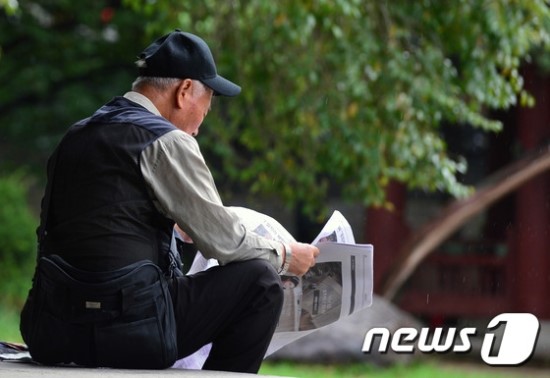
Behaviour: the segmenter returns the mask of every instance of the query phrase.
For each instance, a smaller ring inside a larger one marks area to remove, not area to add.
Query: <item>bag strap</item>
[[[44,196],[42,200],[42,209],[40,217],[40,225],[37,230],[38,244],[38,255],[37,257],[39,260],[42,255],[42,250],[44,242],[47,236],[47,225],[49,217],[49,210],[51,201],[53,182],[55,167],[57,163],[57,158],[59,151],[59,146],[58,146],[48,161],[47,170],[47,181]]]

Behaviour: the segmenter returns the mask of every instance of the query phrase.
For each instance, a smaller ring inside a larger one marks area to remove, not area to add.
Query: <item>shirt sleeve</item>
[[[198,249],[206,258],[215,258],[222,264],[234,261],[262,258],[270,261],[277,271],[282,266],[282,253],[283,247],[281,243],[267,239],[247,230],[237,216],[228,208],[223,205],[215,185],[212,175],[205,162],[196,140],[191,136],[178,129],[161,136],[143,151],[140,158],[140,168],[155,203],[159,211],[174,221],[192,238]]]

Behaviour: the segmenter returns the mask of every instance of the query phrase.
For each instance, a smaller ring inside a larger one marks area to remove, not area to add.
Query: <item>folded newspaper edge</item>
[[[284,292],[284,301],[281,316],[273,338],[267,351],[266,357],[288,344],[320,328],[338,321],[372,304],[373,282],[373,246],[369,244],[356,244],[350,224],[340,212],[335,210],[321,231],[312,243],[321,249],[315,266],[302,277],[290,276],[281,276]],[[242,207],[229,207],[241,220],[246,229],[270,239],[285,242],[295,241],[292,235],[274,218],[256,211]],[[211,347],[210,343],[194,354],[176,362],[175,367],[182,368],[201,369]],[[217,264],[216,260],[206,259],[198,252],[188,274],[207,269]]]
[[[32,361],[30,354],[26,345],[18,343],[15,343],[0,341],[0,361],[7,361],[28,362]]]

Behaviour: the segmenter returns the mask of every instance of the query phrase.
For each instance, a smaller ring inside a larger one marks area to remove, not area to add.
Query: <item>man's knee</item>
[[[273,285],[278,287],[282,290],[283,289],[281,279],[277,272],[270,262],[266,260],[260,259],[256,259],[248,261],[251,274],[254,274],[258,276],[258,280],[260,284],[269,286]]]
[[[257,278],[254,283],[259,290],[258,299],[265,304],[266,301],[276,308],[282,307],[283,299],[284,297],[281,279],[273,266],[268,261],[260,259],[247,261],[248,268],[251,270],[246,273],[256,276]]]

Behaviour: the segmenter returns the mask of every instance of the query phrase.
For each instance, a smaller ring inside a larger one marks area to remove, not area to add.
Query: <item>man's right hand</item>
[[[292,251],[292,256],[288,270],[288,272],[292,274],[297,276],[301,276],[307,272],[310,268],[314,266],[316,262],[316,258],[319,254],[319,250],[317,247],[310,244],[295,242],[289,244]]]

